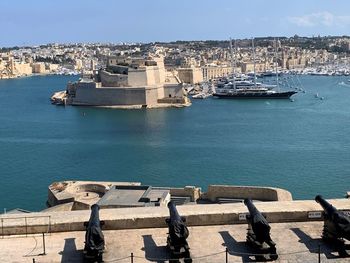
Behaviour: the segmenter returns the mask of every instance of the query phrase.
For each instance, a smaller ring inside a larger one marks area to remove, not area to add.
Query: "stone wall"
[[[128,74],[128,85],[131,86],[145,86],[147,83],[147,79],[146,68],[144,67],[136,69],[130,68]]]
[[[182,89],[182,84],[165,84],[164,87],[164,98],[181,98],[184,96],[183,87]]]
[[[157,63],[157,64],[159,71],[159,75],[160,83],[164,83],[165,81],[165,73],[164,58],[162,57],[158,57],[160,58],[154,58],[154,59]]]
[[[148,87],[145,89],[146,103],[149,106],[155,105],[157,104],[158,96],[158,91],[160,90],[164,90],[162,89],[164,88],[155,86],[153,87]]]
[[[26,220],[24,214],[0,215],[0,218],[3,225],[2,231],[2,235],[33,233],[54,232],[81,231],[85,231],[84,222],[89,220],[90,214],[89,210],[83,211],[28,213]],[[169,210],[165,207],[144,207],[136,208],[100,209],[100,219],[105,221],[104,230],[130,229],[151,228],[166,227],[165,219],[169,216]],[[231,224],[246,224],[246,221],[242,215],[246,215],[248,211],[245,205],[241,203],[233,204],[218,204],[196,205],[188,205],[178,206],[179,215],[186,217],[187,225],[192,226],[218,225]],[[255,204],[258,209],[265,215],[268,221],[272,223],[293,222],[301,222],[322,220],[322,218],[309,218],[309,213],[312,212],[320,213],[322,210],[321,206],[311,199],[306,201],[261,202]],[[349,199],[335,199],[328,201],[340,210],[350,210],[350,203]]]
[[[30,64],[26,63],[16,63],[15,66],[17,73],[21,75],[31,75],[32,73],[32,66],[31,68]]]
[[[283,189],[268,187],[241,186],[212,185],[208,185],[208,190],[205,194],[205,198],[206,198],[214,202],[219,198],[225,198],[240,199],[249,198],[257,200],[266,201],[291,201],[292,197],[291,193]]]
[[[37,63],[33,63],[32,66],[32,72],[35,73],[45,73],[46,71],[45,64],[42,62],[35,62]]]
[[[161,81],[160,74],[158,66],[149,66],[145,67],[141,67],[136,69],[130,68],[129,67],[128,80],[128,85],[131,86],[148,86],[157,85],[161,84]]]
[[[103,87],[124,87],[128,86],[128,75],[120,74],[112,74],[106,71],[102,70],[100,72],[100,76],[101,82]]]
[[[113,87],[102,87],[100,88],[77,88],[75,98],[73,98],[72,105],[79,105],[102,106],[128,105],[146,105],[146,93],[144,87],[123,88]]]
[[[184,83],[195,84],[199,83],[203,81],[203,74],[201,68],[181,68],[177,69],[180,81]]]
[[[190,197],[191,201],[194,202],[198,200],[200,198],[201,194],[201,188],[200,188],[193,186],[186,186],[183,188],[170,188],[170,194],[175,196]]]
[[[147,81],[147,85],[157,85],[161,83],[160,80],[159,68],[156,66],[148,66],[147,68],[146,66]]]

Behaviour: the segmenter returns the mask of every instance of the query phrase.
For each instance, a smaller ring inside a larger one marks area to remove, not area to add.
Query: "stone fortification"
[[[50,185],[48,189],[48,199],[47,203],[51,207],[67,203],[75,203],[70,206],[64,206],[72,210],[89,209],[90,205],[99,202],[101,198],[105,199],[104,195],[108,193],[111,188],[121,186],[129,186],[129,188],[123,190],[123,197],[118,197],[118,193],[111,199],[125,198],[123,205],[125,207],[133,207],[135,202],[135,193],[140,190],[138,187],[146,187],[148,190],[155,189],[158,187],[143,186],[138,182],[104,182],[82,181],[64,181],[62,182],[56,182]],[[186,186],[182,188],[162,187],[157,189],[168,189],[171,197],[176,199],[180,199],[184,202],[201,203],[242,202],[243,198],[249,198],[260,201],[291,201],[292,197],[291,193],[283,189],[278,188],[246,186],[220,185],[209,185],[207,192],[202,192],[201,187],[191,186]],[[108,207],[108,203],[105,202],[105,207]],[[111,203],[111,207],[115,207]],[[129,200],[126,196],[129,195]],[[59,210],[63,209],[61,206]]]
[[[62,93],[55,93],[51,98],[54,104],[97,106],[116,106],[136,108],[149,107],[188,106],[191,104],[185,93],[181,83],[175,82],[174,83],[168,82],[170,78],[165,78],[165,70],[162,56],[153,58],[137,58],[131,59],[111,58],[107,60],[107,67],[96,72],[88,79],[82,79],[75,83],[67,85],[67,89],[62,98]]]
[[[14,215],[1,215],[0,218],[3,223],[3,235],[18,234],[52,232],[84,231],[84,222],[89,220],[90,210],[83,210],[81,211],[49,212],[31,213],[26,220],[24,214]],[[100,218],[105,221],[104,230],[128,229],[151,228],[166,227],[165,220],[169,215],[169,210],[165,207],[140,207],[136,208],[100,209]],[[197,226],[235,224],[247,223],[244,216],[248,211],[243,203],[236,203],[234,204],[218,204],[196,205],[188,205],[178,206],[178,210],[181,215],[185,217],[189,226]],[[314,200],[307,200],[305,201],[288,201],[266,202],[259,202],[255,203],[256,207],[264,214],[270,223],[320,221],[322,209]],[[349,199],[334,199],[328,201],[341,210],[350,210],[350,203]],[[319,214],[319,217],[310,217],[310,213]]]
[[[266,201],[292,201],[292,196],[290,192],[283,189],[270,187],[243,186],[218,185],[209,185],[208,190],[205,196],[208,200],[214,201],[220,198],[225,198],[240,199],[249,198],[257,200]]]

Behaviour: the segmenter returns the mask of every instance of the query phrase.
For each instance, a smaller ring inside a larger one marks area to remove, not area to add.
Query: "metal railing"
[[[28,236],[28,234],[49,233],[51,232],[51,216],[37,215],[31,215],[29,216],[18,216],[8,217],[8,216],[0,218],[0,224],[1,230],[0,234],[1,238],[12,235],[23,235]],[[39,228],[34,231],[28,229],[31,227]],[[35,221],[35,225],[30,223],[31,220]],[[44,222],[40,222],[40,219],[46,219],[42,221]]]
[[[229,256],[249,256],[260,257],[266,255],[266,253],[252,253],[237,251],[230,250],[226,248],[226,250],[204,255],[187,258],[181,258],[185,261],[192,260],[187,262],[201,262],[206,259],[207,260],[214,256],[222,255],[222,262],[228,263],[241,262],[243,261],[236,261],[232,260]],[[164,258],[153,258],[145,256],[139,256],[132,253],[129,255],[124,257],[111,259],[104,259],[104,262],[110,263],[115,262],[125,262],[136,263],[137,259],[150,261],[153,262],[177,262],[180,258],[172,258],[168,257]],[[279,256],[306,253],[310,250],[301,250],[303,251],[298,251],[286,253],[278,253]],[[318,250],[318,262],[320,262],[320,247]],[[317,260],[315,258],[315,263]]]

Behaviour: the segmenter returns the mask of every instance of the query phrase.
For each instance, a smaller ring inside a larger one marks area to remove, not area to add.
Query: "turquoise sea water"
[[[342,197],[350,188],[350,84],[345,77],[321,77],[306,76],[300,77],[307,93],[296,94],[294,103],[287,100],[247,100],[241,101],[213,99],[194,101],[192,107],[177,109],[126,110],[79,107],[62,107],[51,105],[48,97],[55,91],[64,89],[67,82],[77,77],[49,76],[0,81],[0,210],[18,207],[31,210],[44,209],[47,196],[47,186],[54,181],[71,180],[136,181],[157,186],[174,186],[197,185],[205,190],[208,184],[226,184],[272,186],[285,188],[292,192],[295,199],[307,198],[311,199],[320,192],[326,197]],[[314,93],[320,94],[325,100],[316,99]]]

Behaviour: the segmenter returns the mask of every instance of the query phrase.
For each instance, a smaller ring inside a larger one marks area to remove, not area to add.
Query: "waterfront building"
[[[204,80],[208,80],[227,76],[232,73],[232,66],[226,65],[219,65],[221,66],[213,65],[207,65],[203,67],[202,68],[203,78]],[[235,72],[241,72],[241,69],[236,67]]]
[[[82,79],[77,82],[67,84],[67,91],[56,93],[52,98],[53,102],[59,104],[98,106],[107,106],[129,108],[151,107],[185,106],[189,106],[190,102],[185,93],[181,83],[178,78],[166,78],[166,72],[164,66],[164,59],[160,56],[152,57],[138,57],[134,58],[126,57],[109,57],[107,61],[107,67],[94,72],[90,79]]]
[[[3,57],[0,61],[0,79],[15,78],[13,77],[27,76],[32,74],[32,69],[30,64],[21,61],[19,62],[14,60],[12,56],[7,56],[9,57]]]
[[[61,74],[75,74],[79,71],[85,72],[100,68],[105,65],[109,57],[125,57],[147,56],[151,54],[164,56],[166,69],[174,72],[180,68],[202,68],[203,80],[225,76],[231,71],[231,57],[227,41],[215,41],[186,41],[182,42],[160,43],[143,45],[143,44],[136,45],[132,43],[110,44],[94,43],[88,44],[50,44],[32,47],[4,48],[0,56],[0,78],[12,78],[28,74],[27,66],[22,66],[22,63],[32,64],[45,63],[46,71],[44,71],[43,66],[34,66],[34,73],[42,73],[57,72]],[[346,64],[350,40],[346,37],[326,37],[321,39],[285,38],[278,40],[277,59],[280,67],[285,70],[292,69],[303,69],[307,67],[322,67],[330,64],[339,65]],[[269,38],[257,40],[255,51],[257,72],[274,69],[274,42]],[[234,71],[252,72],[253,68],[251,41],[243,40],[237,40],[237,45],[235,57],[237,63],[241,68]],[[184,82],[194,83],[200,79],[196,73],[191,77],[192,70],[178,70]],[[12,72],[10,62],[10,58],[18,65],[18,69]],[[59,65],[58,69],[50,69],[49,63]],[[325,43],[326,45],[310,46],[308,43]]]
[[[15,74],[19,75],[20,76],[27,76],[32,74],[32,69],[30,64],[29,63],[25,63],[21,62],[19,63],[14,63]]]
[[[59,64],[56,64],[48,63],[46,68],[48,68],[46,69],[50,72],[56,72],[59,68]]]
[[[241,65],[241,69],[242,73],[254,72],[254,62],[250,61],[246,62],[243,62]],[[268,68],[266,64],[266,63],[257,62],[256,64],[255,62],[255,71],[258,72],[263,72],[267,70]]]
[[[196,84],[203,82],[203,73],[201,69],[202,68],[195,67],[191,67],[189,68],[179,68],[177,69],[179,78],[183,83]]]
[[[46,69],[45,64],[41,62],[36,62],[38,63],[33,63],[32,66],[32,72],[35,73],[41,74],[46,73]]]

